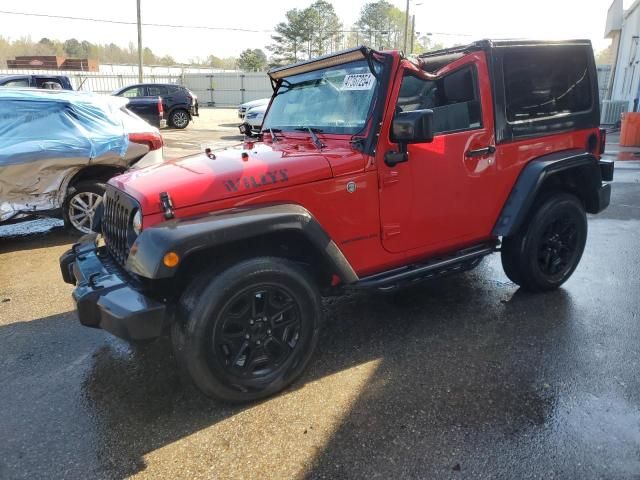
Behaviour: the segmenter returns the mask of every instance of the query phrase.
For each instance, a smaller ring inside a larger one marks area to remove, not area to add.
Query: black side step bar
[[[433,258],[424,263],[405,266],[368,276],[362,278],[350,287],[360,289],[377,289],[383,291],[388,291],[417,282],[471,269],[478,265],[481,259],[485,256],[496,251],[498,243],[487,243],[465,249],[444,257]]]

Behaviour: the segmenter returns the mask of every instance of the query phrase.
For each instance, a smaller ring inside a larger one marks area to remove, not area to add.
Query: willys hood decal
[[[286,145],[258,143],[240,145],[210,154],[205,153],[193,155],[146,168],[130,171],[111,180],[110,183],[138,200],[145,215],[162,211],[159,196],[160,192],[168,192],[176,209],[242,195],[326,179],[332,176],[331,166],[328,161],[316,147],[306,142]]]

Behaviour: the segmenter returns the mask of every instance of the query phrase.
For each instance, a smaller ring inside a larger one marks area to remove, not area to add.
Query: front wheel
[[[198,278],[188,287],[181,299],[176,320],[172,329],[172,339],[177,360],[199,389],[207,395],[231,402],[245,402],[267,397],[285,388],[301,375],[313,354],[318,338],[321,319],[319,293],[312,279],[301,267],[286,259],[262,257],[240,262],[218,274]]]
[[[183,109],[177,109],[172,112],[169,118],[169,123],[170,121],[171,126],[177,129],[183,129],[187,127],[190,121],[190,117],[188,112]]]
[[[579,263],[585,247],[587,235],[587,221],[584,207],[578,198],[568,193],[558,193],[548,197],[538,205],[528,223],[517,234],[503,239],[501,251],[502,262],[505,273],[513,282],[530,291],[544,291],[556,289],[572,275]]]

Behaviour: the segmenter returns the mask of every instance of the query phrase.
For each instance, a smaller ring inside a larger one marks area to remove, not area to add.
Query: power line
[[[137,25],[137,22],[112,19],[97,19],[93,18],[47,14],[23,12],[9,11],[0,10],[0,14],[34,17],[79,21],[126,25]],[[272,33],[276,31],[271,29],[251,29],[236,27],[220,27],[197,25],[163,24],[164,23],[142,23],[143,26],[151,27],[170,28],[197,29],[217,31],[233,31],[249,33]],[[348,30],[336,30],[326,32],[328,33],[357,33],[361,34],[378,33],[401,33],[401,31],[391,30],[356,30],[350,29]],[[469,34],[436,32],[429,32],[428,34],[448,36],[464,36],[462,37],[474,36]]]
[[[109,19],[98,19],[85,17],[81,17],[57,15],[7,11],[0,10],[0,14],[1,14],[47,18],[73,20],[76,21],[86,21],[99,23],[103,23],[127,25],[137,25],[137,22]],[[224,31],[232,31],[258,33],[264,33],[273,32],[273,30],[263,30],[229,27],[217,27],[197,25],[181,25],[171,24],[149,23],[143,23],[143,26],[158,27],[197,29]]]

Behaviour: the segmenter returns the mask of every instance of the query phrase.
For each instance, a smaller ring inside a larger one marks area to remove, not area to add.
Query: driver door
[[[433,109],[434,138],[432,142],[408,145],[408,161],[391,167],[386,165],[382,157],[388,149],[397,150],[397,145],[389,142],[389,148],[379,153],[380,207],[383,246],[390,252],[405,252],[413,250],[418,254],[447,250],[489,237],[495,218],[494,209],[495,144],[492,96],[484,53],[476,52],[454,62],[440,72],[446,72],[435,81],[424,80],[412,74],[410,69],[400,69],[396,82],[395,102],[389,103],[395,112],[425,109]],[[389,131],[391,122],[388,118],[385,132]]]

